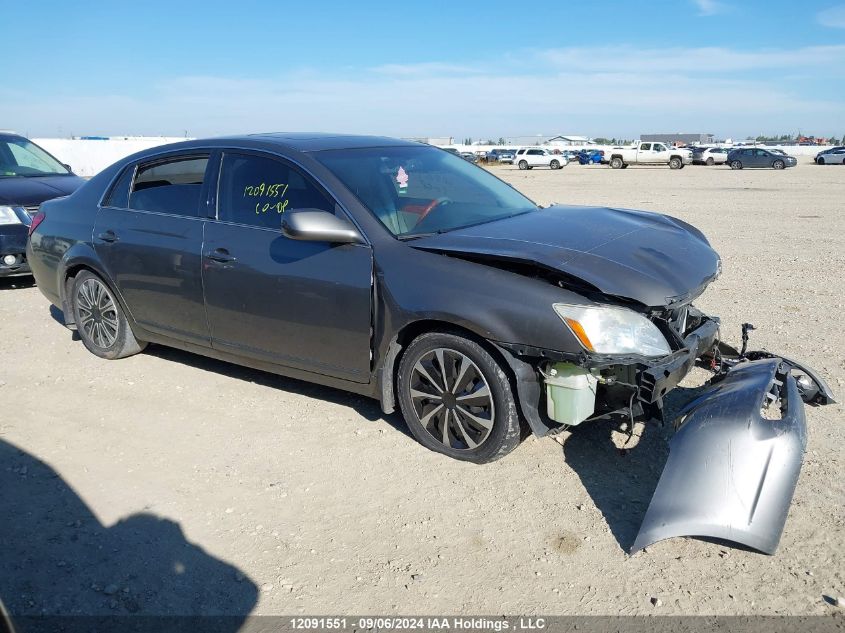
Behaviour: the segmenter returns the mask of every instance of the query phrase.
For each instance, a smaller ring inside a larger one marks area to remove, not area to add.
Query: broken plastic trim
[[[657,541],[676,536],[710,537],[735,542],[768,554],[774,554],[780,539],[802,463],[807,438],[803,403],[794,377],[789,374],[791,366],[777,357],[740,363],[681,411],[680,416],[687,419],[669,443],[670,454],[631,552],[635,552]],[[772,399],[780,399],[781,419],[765,419],[760,409]]]

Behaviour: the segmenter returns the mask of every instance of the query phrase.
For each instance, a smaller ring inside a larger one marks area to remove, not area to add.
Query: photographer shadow
[[[664,398],[664,424],[654,420],[635,425],[632,434],[630,420],[619,418],[589,422],[576,427],[564,443],[563,452],[566,463],[579,477],[585,489],[605,519],[610,530],[620,547],[627,553],[634,542],[669,455],[669,442],[675,433],[672,422],[677,411],[699,393],[702,389],[677,387]]]
[[[102,525],[78,495],[50,466],[6,441],[0,440],[0,596],[18,633],[47,630],[147,631],[204,629],[223,632],[238,631],[257,600],[257,586],[233,566],[206,553],[201,547],[187,540],[178,523],[145,512],[131,515],[110,526]],[[202,627],[190,620],[203,619]]]

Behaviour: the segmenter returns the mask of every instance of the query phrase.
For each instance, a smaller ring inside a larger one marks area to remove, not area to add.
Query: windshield
[[[482,168],[473,165],[458,156],[428,146],[400,146],[325,151],[315,153],[314,157],[336,175],[383,224],[395,237],[406,238],[437,232],[443,232],[508,217],[538,209],[533,202]]]
[[[0,136],[0,177],[32,177],[52,175],[70,175],[70,173],[64,166],[42,149],[27,139],[15,136],[9,137]]]

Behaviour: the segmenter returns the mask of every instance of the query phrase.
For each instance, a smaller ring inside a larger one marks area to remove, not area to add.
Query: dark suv
[[[50,199],[71,194],[85,181],[73,174],[70,169],[40,147],[23,137],[15,134],[0,133],[0,277],[25,274],[30,272],[25,253],[27,235],[32,219],[41,203]]]

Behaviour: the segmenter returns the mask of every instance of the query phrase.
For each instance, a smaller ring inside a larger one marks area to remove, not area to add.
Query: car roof
[[[20,140],[18,139],[29,140],[24,137],[16,133],[9,131],[0,131],[0,140],[6,141],[16,139]]]
[[[247,140],[246,139],[265,141],[270,144],[283,145],[291,149],[304,152],[371,147],[400,146],[421,145],[421,143],[388,137],[371,135],[357,135],[330,133],[309,133],[299,132],[293,133],[277,132],[275,133],[262,133],[230,138]]]

